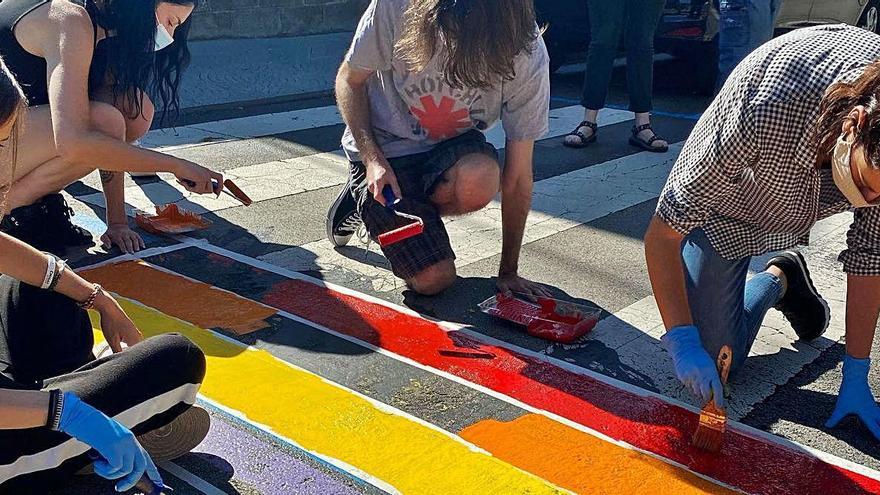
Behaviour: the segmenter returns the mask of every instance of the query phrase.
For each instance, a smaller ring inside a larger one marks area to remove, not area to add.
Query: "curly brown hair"
[[[839,136],[844,122],[851,119],[849,115],[854,107],[861,105],[866,108],[866,122],[855,134],[855,144],[861,145],[869,162],[876,168],[880,168],[880,63],[880,61],[868,65],[860,76],[850,83],[844,82],[835,83],[828,88],[820,104],[819,116],[815,130],[815,141],[820,157],[830,155]]]
[[[404,14],[402,33],[394,48],[398,57],[407,64],[408,70],[418,72],[424,70],[441,48],[444,48],[443,72],[447,83],[452,87],[487,88],[500,76],[504,81],[515,78],[514,58],[521,53],[533,50],[540,32],[537,28],[533,0],[412,0]]]

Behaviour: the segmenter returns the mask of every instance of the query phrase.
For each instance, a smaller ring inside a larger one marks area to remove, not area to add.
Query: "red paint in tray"
[[[538,298],[536,302],[528,301],[515,296],[507,296],[503,294],[499,294],[488,299],[479,305],[482,311],[487,314],[525,326],[530,335],[547,340],[568,344],[573,343],[591,331],[597,323],[601,312],[597,309],[551,298]]]

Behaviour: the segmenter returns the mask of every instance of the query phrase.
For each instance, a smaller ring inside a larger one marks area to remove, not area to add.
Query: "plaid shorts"
[[[431,151],[388,160],[396,176],[403,197],[397,206],[399,211],[421,217],[424,222],[424,233],[382,248],[383,253],[390,262],[394,275],[406,280],[411,279],[427,268],[444,260],[455,260],[455,255],[451,246],[449,237],[439,212],[430,199],[436,187],[443,179],[444,173],[458,162],[461,157],[474,153],[482,153],[498,159],[498,153],[481,132],[473,130],[436,145]],[[379,235],[405,225],[408,221],[397,216],[375,200],[368,190],[366,179],[366,169],[362,162],[351,162],[351,191],[358,205],[358,211],[372,239]]]

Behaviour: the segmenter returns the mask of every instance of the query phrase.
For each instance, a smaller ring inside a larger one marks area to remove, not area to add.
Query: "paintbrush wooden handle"
[[[225,191],[228,190],[234,198],[240,201],[243,205],[248,206],[252,205],[252,200],[239,188],[230,179],[226,179],[224,182]]]
[[[732,350],[730,346],[724,344],[720,351],[717,360],[717,366],[721,381],[723,385],[727,384],[730,369],[732,362]]]

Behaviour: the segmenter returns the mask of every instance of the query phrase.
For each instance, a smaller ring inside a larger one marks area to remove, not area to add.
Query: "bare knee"
[[[486,206],[499,192],[501,176],[499,162],[493,157],[480,153],[474,153],[463,156],[445,175],[446,182],[439,187],[433,199],[441,206],[441,211],[447,214],[461,214],[476,211]]]
[[[92,128],[110,137],[121,140],[125,139],[127,127],[125,118],[121,112],[115,107],[109,104],[101,102],[94,101],[90,103],[90,118]]]
[[[142,137],[150,130],[155,112],[154,106],[148,97],[144,94],[142,104],[142,112],[133,118],[126,115],[126,142],[133,142]]]
[[[429,296],[438,294],[451,286],[454,282],[456,278],[456,271],[455,266],[452,260],[443,260],[421,271],[414,277],[407,280],[407,285],[414,291],[420,294]]]

